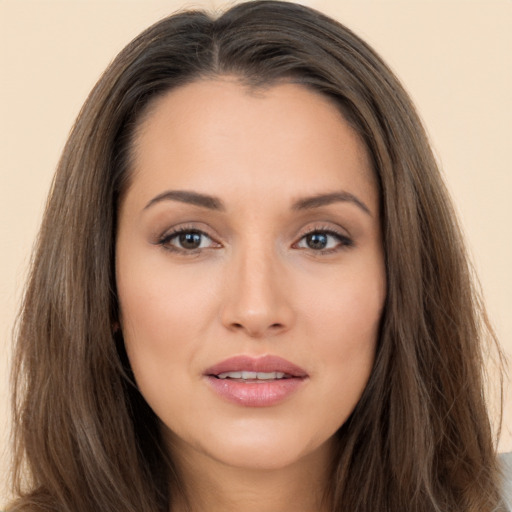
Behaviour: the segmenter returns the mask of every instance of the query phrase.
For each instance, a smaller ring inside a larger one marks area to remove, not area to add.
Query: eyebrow
[[[171,190],[162,193],[150,200],[144,208],[145,210],[154,205],[163,201],[170,200],[186,203],[212,210],[225,211],[225,207],[223,203],[220,199],[213,196],[203,194],[191,191]]]
[[[365,203],[353,194],[344,191],[334,192],[335,193],[320,194],[313,196],[300,199],[293,203],[292,208],[294,210],[306,210],[329,205],[338,202],[348,202],[355,205],[367,214],[371,216],[371,211]]]
[[[226,211],[225,205],[221,199],[217,197],[196,192],[180,190],[169,190],[158,195],[149,201],[144,208],[145,210],[158,203],[170,200],[189,204],[217,211]],[[299,199],[292,204],[292,210],[298,211],[307,210],[329,205],[338,202],[348,202],[355,205],[364,212],[371,216],[371,212],[367,205],[353,194],[343,191],[316,195]]]

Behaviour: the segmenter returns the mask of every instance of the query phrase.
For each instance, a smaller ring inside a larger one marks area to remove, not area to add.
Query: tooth
[[[286,374],[283,372],[264,372],[242,371],[233,371],[229,372],[225,372],[217,375],[218,378],[223,379],[228,379],[257,380],[271,380],[280,379],[284,378]]]
[[[221,379],[231,378],[232,379],[238,379],[242,377],[242,372],[226,372],[219,374],[217,377]]]
[[[265,380],[270,379],[275,379],[276,377],[276,372],[271,372],[267,373],[263,372],[258,372],[257,377],[259,379]]]

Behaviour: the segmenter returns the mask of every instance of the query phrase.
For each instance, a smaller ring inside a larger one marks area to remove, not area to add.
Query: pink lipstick
[[[276,405],[283,401],[300,388],[309,376],[302,368],[280,357],[268,355],[262,357],[236,356],[223,361],[207,369],[204,374],[211,389],[223,398],[238,405],[250,407],[266,407]]]

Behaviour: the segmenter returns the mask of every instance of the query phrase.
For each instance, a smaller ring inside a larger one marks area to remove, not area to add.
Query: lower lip
[[[242,406],[251,407],[267,407],[279,404],[285,400],[296,391],[304,382],[306,378],[293,378],[265,381],[249,381],[245,382],[233,379],[221,379],[211,376],[207,376],[207,380],[212,389],[223,398],[231,402]]]

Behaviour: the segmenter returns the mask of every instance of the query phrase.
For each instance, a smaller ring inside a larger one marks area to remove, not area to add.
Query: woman
[[[17,500],[9,510],[103,511],[264,510],[340,511],[344,510],[503,511],[502,483],[483,394],[482,344],[493,335],[472,284],[460,233],[424,132],[410,100],[388,68],[370,48],[346,28],[310,9],[281,2],[252,2],[235,6],[217,19],[198,12],[181,13],[155,24],[126,47],[106,71],[84,105],[63,153],[45,215],[19,325],[15,396]],[[26,466],[28,483],[20,485]]]

